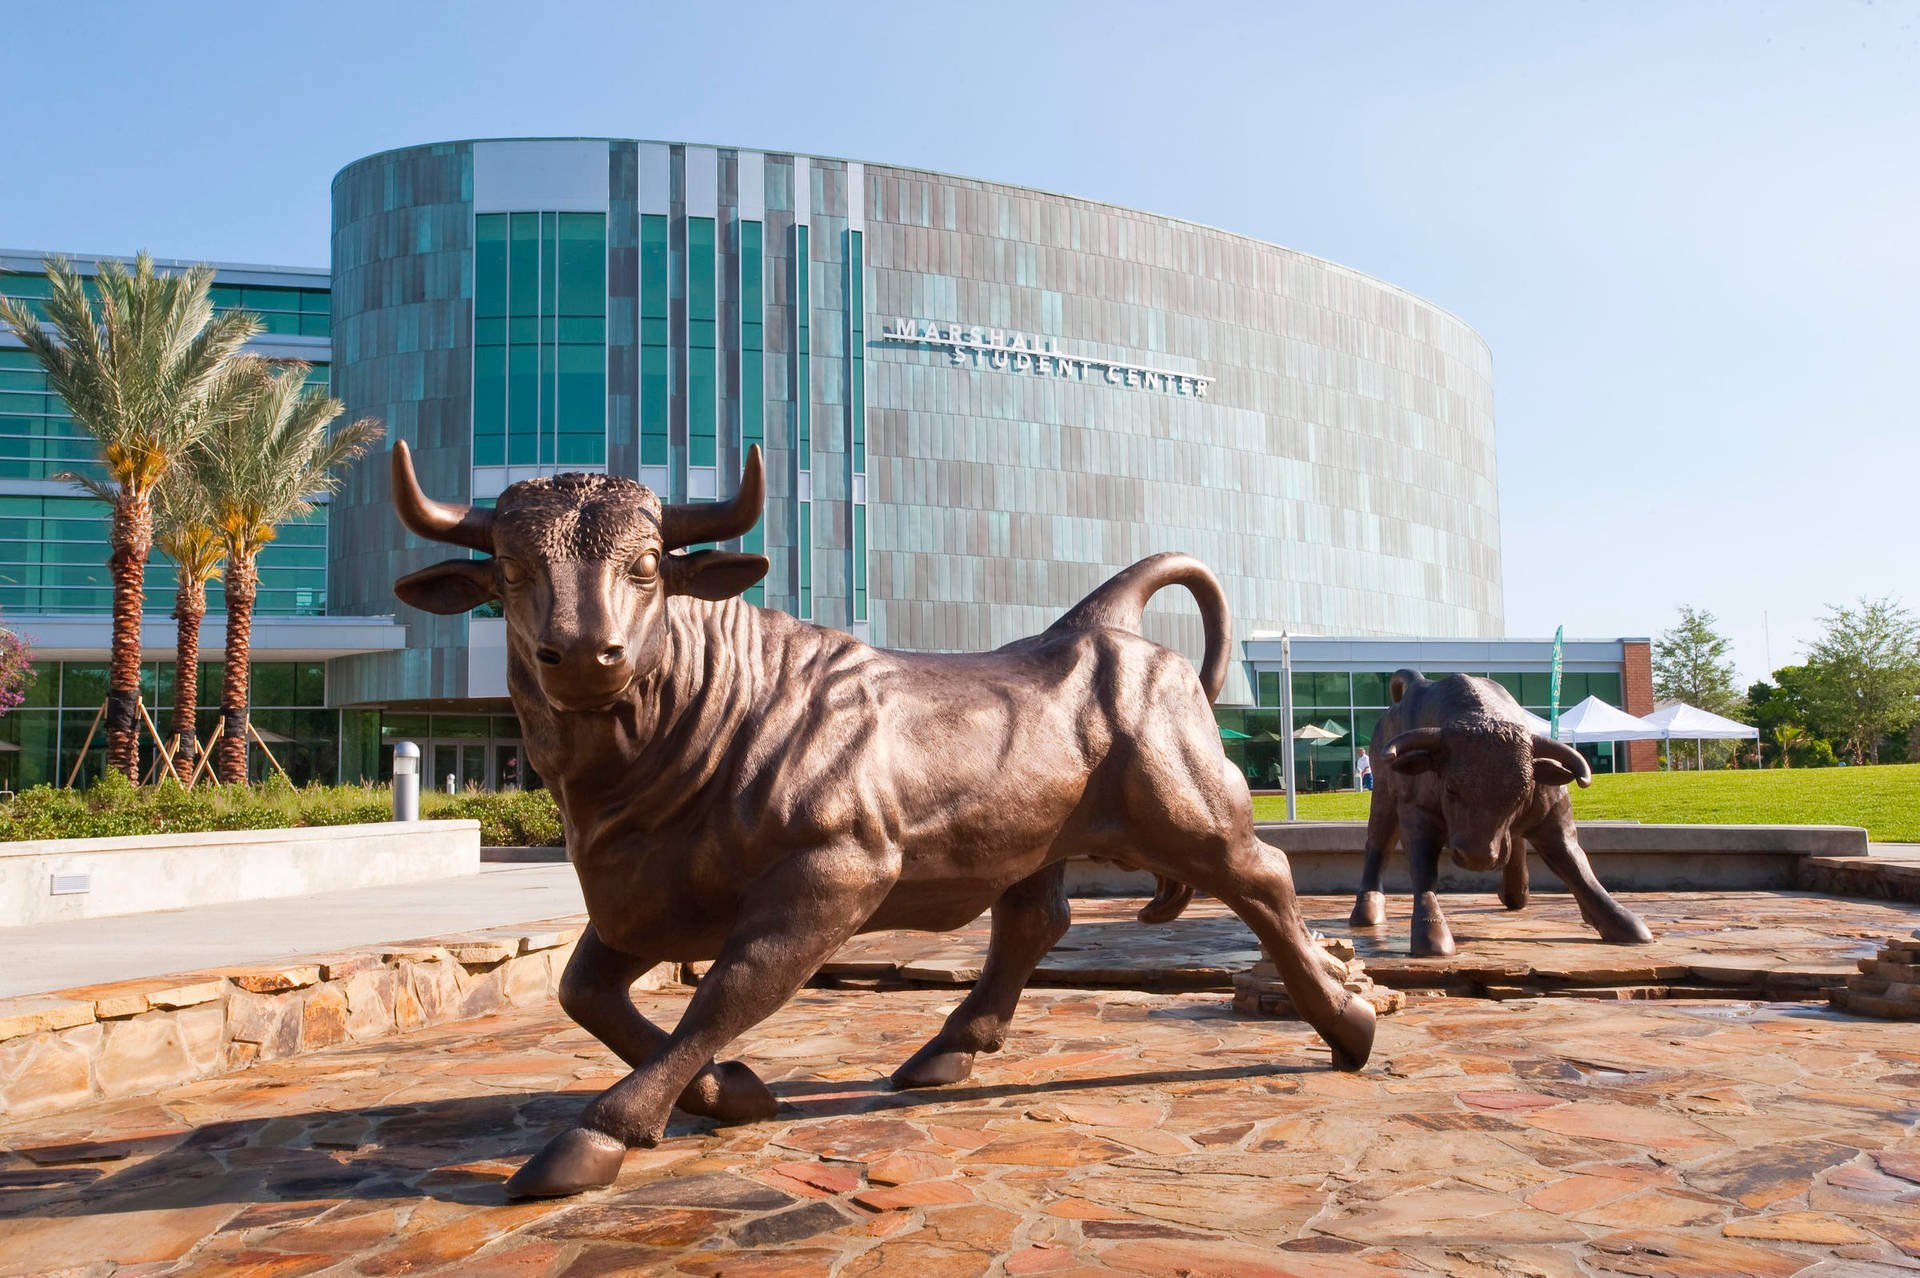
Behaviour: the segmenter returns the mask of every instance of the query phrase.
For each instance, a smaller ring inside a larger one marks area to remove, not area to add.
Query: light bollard
[[[395,744],[393,763],[393,820],[397,822],[419,821],[420,801],[420,748],[410,741],[402,741]]]

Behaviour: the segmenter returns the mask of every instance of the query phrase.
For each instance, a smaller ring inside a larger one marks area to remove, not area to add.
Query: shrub
[[[11,803],[0,804],[0,841],[136,836],[141,834],[325,826],[389,821],[392,799],[390,787],[369,785],[293,787],[277,776],[253,786],[204,786],[188,791],[170,777],[151,787],[136,787],[119,772],[109,772],[83,792],[42,785],[19,793]],[[426,819],[472,819],[480,822],[484,846],[553,846],[565,842],[551,794],[544,791],[422,795],[422,816]]]

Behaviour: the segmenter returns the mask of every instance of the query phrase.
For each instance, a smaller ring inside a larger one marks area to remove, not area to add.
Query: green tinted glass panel
[[[1316,694],[1315,704],[1322,707],[1346,708],[1350,703],[1350,676],[1345,672],[1321,672],[1314,675]]]
[[[849,388],[848,398],[849,446],[853,474],[866,474],[865,376],[864,371],[864,263],[863,234],[858,231],[848,231],[847,269]]]
[[[1357,706],[1384,706],[1388,704],[1390,675],[1383,672],[1355,672],[1352,677],[1353,704]]]
[[[1263,707],[1271,707],[1281,705],[1280,671],[1260,671],[1257,675],[1257,690],[1256,694],[1257,704]]]
[[[862,503],[852,507],[852,548],[853,620],[858,621],[867,620],[867,535],[868,507]]]
[[[802,471],[811,469],[810,298],[809,227],[796,224],[793,270],[795,376],[794,385],[797,465]]]
[[[707,467],[717,465],[717,420],[718,404],[715,324],[716,296],[715,219],[691,216],[687,220],[687,405],[688,465]]]
[[[805,619],[813,616],[812,582],[812,527],[810,502],[800,502],[796,504],[797,516],[797,551],[799,616]]]
[[[1317,705],[1315,679],[1312,673],[1294,672],[1291,679],[1292,703],[1296,709],[1302,707],[1313,707]]]
[[[1524,706],[1545,706],[1549,704],[1550,681],[1549,673],[1543,672],[1524,672],[1519,676],[1521,691],[1520,700]]]
[[[641,335],[640,404],[641,464],[648,466],[668,465],[669,379],[669,268],[668,217],[650,214],[641,217],[640,252],[640,303]]]
[[[1596,696],[1617,708],[1624,708],[1621,676],[1617,673],[1598,672],[1587,675],[1589,695]]]

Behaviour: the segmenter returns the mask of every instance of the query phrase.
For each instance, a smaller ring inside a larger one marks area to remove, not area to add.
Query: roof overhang
[[[310,661],[404,649],[408,628],[391,616],[284,617],[255,615],[251,629],[251,650],[255,661]],[[8,614],[0,622],[28,639],[38,660],[105,661],[110,651],[112,618],[98,615]],[[143,657],[148,660],[169,660],[175,652],[177,629],[170,616],[148,614],[143,619],[141,638]],[[225,644],[225,617],[211,612],[201,624],[200,647],[204,659],[217,659]]]

